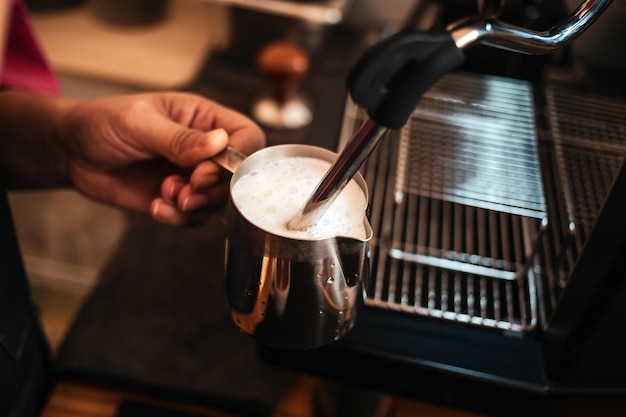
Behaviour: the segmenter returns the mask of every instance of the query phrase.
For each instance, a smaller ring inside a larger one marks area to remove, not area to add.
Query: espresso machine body
[[[587,46],[590,41],[622,26],[614,23],[624,8],[614,1],[592,25],[589,36],[537,56],[534,44],[524,53],[487,44],[466,50],[465,63],[444,76],[425,92],[402,128],[392,130],[361,169],[371,191],[371,222],[373,229],[370,281],[365,285],[364,306],[354,329],[333,345],[307,351],[286,351],[260,346],[261,356],[270,362],[338,380],[355,387],[399,395],[493,415],[520,416],[554,416],[621,415],[626,407],[626,327],[622,324],[626,313],[626,184],[626,93],[617,69],[605,65],[607,77],[591,57],[602,53],[620,55],[620,51],[607,51],[608,45]],[[501,19],[544,37],[546,27],[558,27],[574,8],[570,4],[554,2],[478,2],[498,5]],[[369,114],[348,97],[337,149],[342,149],[352,132]],[[437,1],[441,25],[457,22],[477,3],[462,1]]]

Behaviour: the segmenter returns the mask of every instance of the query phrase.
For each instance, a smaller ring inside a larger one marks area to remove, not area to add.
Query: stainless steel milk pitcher
[[[256,338],[261,343],[275,347],[289,349],[307,349],[325,345],[342,337],[353,325],[362,301],[362,283],[369,273],[369,242],[372,232],[363,207],[355,208],[362,211],[366,235],[363,240],[339,236],[334,236],[320,239],[295,239],[277,235],[254,225],[242,215],[231,193],[226,215],[226,258],[225,262],[228,299],[230,303],[232,318],[239,328]],[[238,179],[259,164],[273,158],[310,157],[321,159],[332,163],[338,155],[325,149],[306,145],[276,145],[257,152],[243,161],[235,171],[231,180],[231,189]],[[367,185],[359,173],[354,178],[367,199]]]

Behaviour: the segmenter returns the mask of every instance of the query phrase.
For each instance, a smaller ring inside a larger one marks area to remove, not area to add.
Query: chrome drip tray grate
[[[592,229],[594,224],[622,162],[626,156],[626,102],[609,98],[585,94],[559,86],[549,86],[546,91],[547,113],[554,142],[556,169],[562,189],[563,208],[568,224],[564,227],[565,235],[560,237],[564,243],[559,254],[561,285],[566,285],[567,278]]]
[[[546,212],[541,173],[538,159],[532,93],[530,85],[526,82],[490,77],[480,77],[452,74],[434,86],[422,99],[416,111],[401,132],[401,144],[398,167],[396,192],[427,196],[477,207],[530,217],[543,218]]]
[[[534,122],[534,110],[531,87],[521,81],[467,74],[449,74],[426,93],[406,126],[383,141],[363,170],[371,195],[371,222],[375,232],[372,249],[372,278],[367,286],[366,305],[516,332],[531,331],[537,324],[536,276],[539,271],[532,261],[541,235],[548,225]],[[364,118],[359,110],[349,105],[346,112],[343,139]]]
[[[514,332],[531,331],[537,324],[536,280],[538,272],[529,261],[542,227],[540,219],[489,210],[423,196],[407,195],[399,204],[391,190],[397,163],[399,141],[389,137],[376,152],[376,158],[369,161],[364,170],[365,177],[372,193],[371,222],[377,237],[372,243],[371,278],[366,287],[366,304],[371,307],[386,309]]]
[[[622,160],[626,155],[626,102],[588,95],[582,95],[578,92],[556,87],[548,87],[547,92],[547,106],[556,152],[558,173],[563,184],[568,218],[574,228],[580,226],[591,228],[618,170]]]

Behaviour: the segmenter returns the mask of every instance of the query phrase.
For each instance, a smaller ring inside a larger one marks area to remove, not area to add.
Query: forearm
[[[0,92],[0,170],[6,186],[10,188],[28,188],[61,187],[70,185],[67,174],[66,151],[64,145],[65,115],[68,109],[74,104],[73,100],[64,98],[43,96],[25,92],[7,90]]]

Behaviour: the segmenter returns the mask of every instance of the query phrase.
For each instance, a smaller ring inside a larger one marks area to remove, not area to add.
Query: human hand
[[[96,200],[134,211],[148,213],[155,219],[167,224],[181,226],[196,224],[204,220],[211,209],[220,207],[228,200],[229,173],[210,160],[229,145],[247,155],[265,146],[265,136],[259,127],[243,115],[197,95],[178,92],[166,93],[150,93],[110,97],[81,102],[71,107],[67,115],[65,146],[68,152],[67,168],[70,181],[80,192]]]

